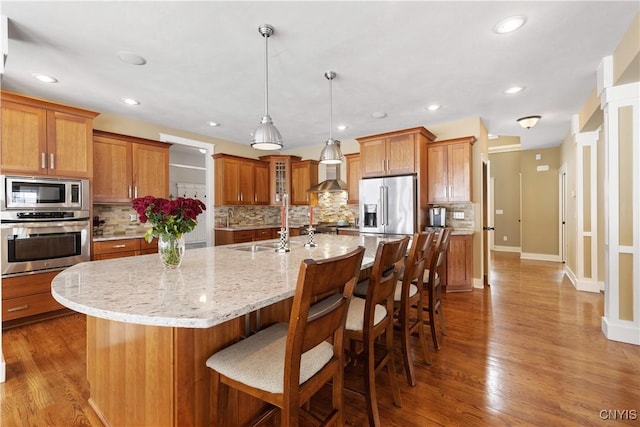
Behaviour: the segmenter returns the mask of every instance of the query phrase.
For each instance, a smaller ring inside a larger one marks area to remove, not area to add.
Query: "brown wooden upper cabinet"
[[[89,178],[93,177],[93,162],[92,139],[93,119],[99,113],[31,98],[8,92],[1,92],[2,101],[0,118],[2,143],[0,168],[3,173],[11,173]]]
[[[346,154],[345,156],[347,168],[347,177],[348,197],[347,204],[359,204],[359,182],[361,178],[361,166],[360,153],[353,153],[351,154]]]
[[[269,164],[253,159],[224,154],[216,154],[213,156],[215,165],[215,206],[236,205],[265,205],[269,203]]]
[[[314,160],[304,160],[302,161],[295,161],[291,163],[291,199],[290,201],[292,205],[308,205],[311,200],[311,195],[306,191],[311,187],[318,183],[318,166],[319,162]]]
[[[282,205],[282,195],[285,194],[292,195],[291,163],[296,161],[300,161],[301,157],[289,155],[265,155],[258,158],[262,161],[269,162],[270,172],[269,180],[270,184],[269,203],[272,205]]]
[[[433,141],[436,136],[423,127],[419,127],[382,134],[357,138],[360,146],[361,177],[374,177],[415,173],[419,172],[422,146],[427,141]]]
[[[94,203],[130,203],[133,198],[147,196],[162,197],[167,198],[169,193],[169,150],[170,144],[96,130],[94,134],[94,162],[97,172],[93,184]]]
[[[428,203],[459,202],[472,202],[472,176],[471,172],[472,158],[472,145],[477,139],[473,136],[430,143],[428,147]]]

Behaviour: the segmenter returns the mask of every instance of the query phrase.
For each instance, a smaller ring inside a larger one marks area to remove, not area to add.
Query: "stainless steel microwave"
[[[62,210],[72,211],[81,210],[89,210],[90,199],[89,190],[89,181],[82,179],[56,178],[25,176],[15,176],[1,175],[1,180],[3,187],[0,193],[0,204],[3,211],[8,210],[34,211],[43,210],[53,211]]]

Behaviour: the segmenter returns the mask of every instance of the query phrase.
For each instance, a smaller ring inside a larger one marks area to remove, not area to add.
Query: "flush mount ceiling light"
[[[217,127],[221,125],[217,122],[213,121],[208,121],[207,124],[212,127]]]
[[[338,128],[337,129],[341,131],[343,131],[347,129],[349,127],[346,125],[340,125],[336,127]]]
[[[251,146],[256,149],[263,150],[275,150],[282,149],[283,146],[281,134],[274,125],[272,119],[268,113],[268,38],[274,33],[274,29],[271,25],[263,24],[258,27],[259,32],[265,40],[265,113],[256,129],[252,135],[251,142]]]
[[[512,16],[501,21],[496,24],[494,28],[494,31],[499,34],[504,34],[512,32],[518,29],[524,25],[526,21],[526,16]]]
[[[371,117],[376,118],[384,118],[388,115],[384,112],[373,112],[372,114],[371,112]]]
[[[126,98],[121,98],[121,101],[129,105],[138,105],[141,103],[137,100],[132,98],[128,98],[124,97]]]
[[[440,109],[441,106],[438,104],[431,104],[426,107],[427,110],[431,111],[435,111],[439,109]]]
[[[323,74],[329,80],[330,92],[330,103],[329,126],[329,138],[326,142],[326,144],[321,153],[320,158],[320,163],[327,164],[337,164],[342,163],[344,157],[343,156],[340,149],[340,141],[334,140],[332,137],[332,82],[336,75],[335,71],[328,71]]]
[[[37,73],[33,73],[32,76],[38,80],[45,83],[56,83],[59,81],[55,78],[47,75]]]
[[[532,116],[528,116],[517,119],[517,122],[524,128],[529,129],[537,124],[537,123],[541,117],[540,115],[536,115]]]
[[[505,90],[504,91],[505,94],[515,94],[521,92],[525,89],[525,87],[519,86],[513,86]]]

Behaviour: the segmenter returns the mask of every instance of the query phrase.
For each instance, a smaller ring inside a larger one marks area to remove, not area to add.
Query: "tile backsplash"
[[[475,207],[473,203],[458,203],[456,204],[434,205],[428,205],[428,208],[435,207],[442,207],[446,208],[446,212],[445,221],[446,225],[455,229],[475,229]],[[454,218],[454,213],[460,213],[465,217],[462,219]]]
[[[227,222],[227,214],[229,217],[229,226],[247,226],[261,224],[276,225],[280,223],[281,206],[223,206],[214,208],[215,226],[220,227],[225,227]],[[343,220],[351,224],[355,222],[355,218],[358,214],[358,205],[348,205],[346,193],[337,193],[322,193],[318,195],[318,205],[313,207],[314,223],[321,222],[336,222]],[[309,220],[309,206],[296,206],[289,207],[289,220],[291,225],[296,226],[308,224]]]
[[[104,205],[100,204],[93,206],[93,216],[105,221],[101,227],[102,231],[102,235],[109,236],[123,235],[128,236],[144,234],[148,228],[150,228],[149,224],[141,224],[134,209],[129,205]],[[130,220],[131,214],[135,215],[135,221]],[[96,234],[94,228],[94,236],[100,236]]]

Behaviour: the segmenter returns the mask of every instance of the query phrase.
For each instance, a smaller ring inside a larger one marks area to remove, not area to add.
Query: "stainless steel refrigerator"
[[[417,227],[417,179],[416,174],[379,178],[364,178],[360,180],[359,189],[360,206],[359,211],[359,228],[361,233],[392,234],[413,234]]]

